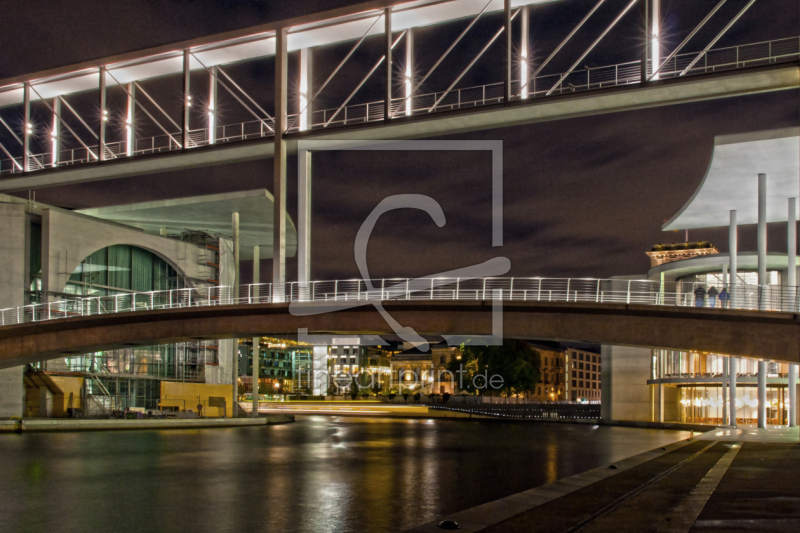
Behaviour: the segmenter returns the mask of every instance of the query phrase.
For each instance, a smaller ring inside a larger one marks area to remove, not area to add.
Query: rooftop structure
[[[651,268],[663,264],[695,257],[716,254],[720,253],[712,243],[705,241],[699,242],[692,242],[669,244],[656,244],[647,254],[651,260]]]

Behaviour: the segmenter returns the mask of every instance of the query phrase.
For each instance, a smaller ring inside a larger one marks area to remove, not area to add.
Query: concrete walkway
[[[799,531],[800,527],[800,443],[798,428],[775,427],[764,430],[745,428],[735,430],[720,428],[702,434],[690,441],[683,441],[518,494],[453,514],[415,528],[407,533],[442,532],[438,525],[441,520],[453,520],[463,532],[510,533],[587,531],[617,533],[621,531],[685,532],[694,531]]]
[[[102,419],[25,419],[20,422],[15,420],[0,420],[0,432],[37,431],[43,432],[64,431],[130,430],[155,429],[175,429],[259,426],[288,423],[295,421],[293,415],[280,415],[263,415],[257,418],[234,418],[160,419],[136,419],[132,420]]]

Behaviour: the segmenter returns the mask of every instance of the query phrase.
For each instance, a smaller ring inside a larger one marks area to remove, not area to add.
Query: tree
[[[533,391],[540,380],[541,355],[525,341],[506,339],[501,346],[475,346],[467,345],[461,347],[461,359],[452,359],[448,364],[448,370],[454,373],[459,388],[470,393],[479,393],[496,390],[508,396],[515,394],[525,394]]]

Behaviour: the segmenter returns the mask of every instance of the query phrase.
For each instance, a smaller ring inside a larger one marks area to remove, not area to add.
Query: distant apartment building
[[[540,353],[541,360],[540,373],[540,381],[533,394],[529,395],[529,400],[538,401],[600,401],[601,382],[600,373],[600,354],[586,350],[558,344],[553,345],[533,343],[532,347]]]

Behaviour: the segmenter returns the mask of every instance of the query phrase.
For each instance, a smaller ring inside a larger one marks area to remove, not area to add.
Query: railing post
[[[630,304],[630,294],[631,280],[628,281],[627,290],[627,294],[626,303],[629,304]]]
[[[537,301],[541,301],[541,292],[542,278],[539,278],[538,283],[538,288]]]
[[[335,283],[335,297],[334,301],[337,301],[338,299],[338,280],[336,280]]]
[[[429,299],[433,300],[434,298],[434,278],[431,278],[431,282],[430,293],[431,298]]]
[[[483,280],[483,285],[482,300],[485,300],[486,292],[486,283],[487,279],[485,277]]]
[[[510,283],[510,291],[509,300],[513,300],[513,291],[514,279],[512,276]]]
[[[568,278],[567,280],[566,297],[566,301],[569,302],[570,285],[571,279],[572,278]]]
[[[385,279],[382,279],[381,282],[381,301],[383,301],[385,297],[384,296]]]
[[[316,281],[315,281],[313,282],[312,283],[312,301],[316,301],[315,294],[315,289]]]
[[[599,298],[600,290],[599,292],[600,286],[600,281],[598,278],[597,282],[596,295],[596,303],[599,303]]]
[[[410,298],[409,285],[409,280],[407,277],[406,284],[406,300],[409,300]]]
[[[457,278],[456,289],[456,298],[454,299],[458,300],[459,299],[460,285],[460,278],[461,277]]]

